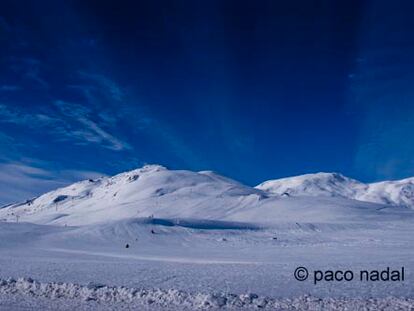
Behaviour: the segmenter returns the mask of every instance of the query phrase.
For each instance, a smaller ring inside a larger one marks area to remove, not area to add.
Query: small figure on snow
[[[129,248],[129,244],[127,243],[125,246],[125,248]]]

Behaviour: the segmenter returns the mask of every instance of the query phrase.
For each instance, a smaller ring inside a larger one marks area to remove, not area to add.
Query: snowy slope
[[[262,190],[270,194],[282,196],[298,196],[329,197],[345,198],[368,202],[405,207],[414,208],[414,178],[409,178],[397,181],[389,181],[367,184],[360,182],[337,173],[317,173],[315,174],[309,174],[267,181],[257,186],[256,189]]]
[[[409,207],[414,209],[414,178],[408,178],[403,180],[391,181],[387,181],[368,184],[366,190],[359,192],[355,198],[359,200],[371,202],[376,202],[386,204]]]
[[[364,184],[337,173],[318,173],[314,174],[307,174],[298,176],[266,181],[255,188],[274,194],[290,196],[298,196],[302,195],[317,196],[325,196],[347,198],[354,198],[357,192],[364,188]]]
[[[319,174],[302,176],[267,182],[256,188],[249,187],[210,171],[195,172],[182,170],[170,170],[158,165],[149,165],[138,169],[111,177],[104,177],[94,180],[86,180],[52,191],[34,199],[17,204],[7,206],[0,209],[0,220],[62,225],[84,225],[151,216],[166,219],[194,219],[217,220],[257,223],[307,222],[341,221],[362,220],[367,217],[382,217],[384,213],[394,213],[383,210],[385,204],[411,202],[396,194],[401,185],[395,181],[393,185],[380,183],[368,186],[338,174]],[[382,205],[353,201],[356,200],[377,202]],[[288,192],[289,196],[274,195]]]
[[[85,180],[63,188],[52,191],[32,200],[22,203],[8,206],[0,209],[0,219],[16,221],[26,221],[44,224],[49,223],[75,225],[103,222],[128,218],[145,217],[153,215],[167,217],[178,217],[214,219],[220,219],[246,206],[253,205],[266,198],[266,194],[260,190],[245,186],[237,182],[209,171],[195,172],[180,170],[172,171],[158,165],[151,165],[111,177],[104,177],[94,180]]]

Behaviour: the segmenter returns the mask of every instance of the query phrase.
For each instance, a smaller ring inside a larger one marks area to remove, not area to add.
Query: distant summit
[[[309,174],[267,181],[259,184],[256,188],[267,192],[274,195],[301,196],[312,196],[316,197],[321,196],[347,198],[361,201],[414,208],[414,178],[410,178],[394,181],[386,181],[366,184],[344,176],[338,173],[322,173]]]

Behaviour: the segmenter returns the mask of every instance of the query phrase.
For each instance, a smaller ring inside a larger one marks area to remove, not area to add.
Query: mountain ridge
[[[414,177],[405,178],[400,180],[383,181],[371,183],[364,183],[354,179],[345,176],[339,173],[334,173],[318,172],[320,173],[307,174],[266,181],[254,187],[274,195],[301,196],[322,196],[339,197],[361,201],[414,208]]]
[[[195,172],[186,170],[171,170],[159,165],[147,165],[140,168],[108,177],[84,180],[46,193],[36,198],[0,208],[0,221],[25,221],[43,224],[78,225],[144,217],[182,218],[194,218],[212,220],[267,222],[296,221],[322,221],[349,217],[348,212],[354,210],[354,220],[370,213],[377,215],[377,211],[387,207],[405,207],[414,208],[414,188],[413,179],[365,184],[337,173],[325,173],[309,174],[267,181],[255,187],[247,186],[237,181],[210,171]]]

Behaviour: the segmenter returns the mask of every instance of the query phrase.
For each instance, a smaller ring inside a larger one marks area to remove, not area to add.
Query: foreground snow
[[[35,305],[35,309],[66,310],[76,309],[81,310],[122,310],[137,305],[147,306],[151,310],[160,310],[210,308],[234,308],[255,309],[260,301],[265,302],[270,310],[272,305],[287,309],[313,310],[331,308],[342,310],[345,304],[350,311],[369,307],[374,310],[387,307],[391,310],[409,310],[414,306],[412,300],[406,299],[414,296],[413,277],[413,233],[412,218],[372,224],[294,223],[279,224],[272,227],[260,227],[243,223],[180,219],[139,218],[77,227],[40,225],[25,223],[0,223],[0,307],[7,306],[6,310],[20,310],[18,306]],[[315,285],[311,280],[300,282],[294,278],[293,273],[298,266],[307,267],[310,271],[318,269],[336,269],[349,270],[394,268],[406,267],[405,282],[321,282]],[[239,307],[241,297],[252,292],[259,297]],[[9,276],[16,280],[22,277],[36,279],[37,283],[26,280],[12,281]]]
[[[328,297],[322,299],[310,296],[303,296],[296,298],[278,299],[260,296],[251,293],[238,295],[226,293],[205,294],[201,293],[193,294],[177,290],[143,289],[120,287],[112,287],[101,284],[90,283],[86,286],[70,283],[41,283],[28,278],[22,278],[16,279],[0,279],[0,295],[22,295],[27,296],[34,301],[38,298],[46,298],[60,303],[65,300],[66,305],[54,306],[56,310],[71,309],[71,302],[67,299],[86,302],[82,305],[92,309],[101,310],[106,307],[119,308],[125,307],[134,308],[149,306],[154,310],[161,308],[197,310],[223,308],[233,310],[247,310],[251,309],[278,310],[341,310],[345,308],[349,310],[407,310],[414,306],[414,299],[406,298],[378,298],[374,299],[348,298],[333,299]],[[88,305],[88,301],[94,303]]]

